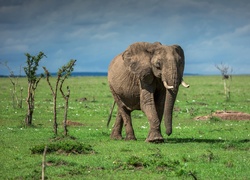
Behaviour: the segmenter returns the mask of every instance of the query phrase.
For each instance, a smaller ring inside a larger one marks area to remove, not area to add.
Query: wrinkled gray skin
[[[155,43],[139,42],[131,45],[122,53],[115,57],[110,64],[108,72],[108,82],[115,101],[118,106],[118,111],[115,124],[114,125],[111,136],[112,139],[122,139],[122,128],[124,123],[126,134],[126,140],[136,140],[132,126],[131,115],[132,110],[142,110],[147,117],[150,125],[150,129],[146,142],[163,142],[163,138],[160,126],[163,115],[166,128],[166,132],[169,136],[172,132],[172,114],[174,105],[180,84],[182,83],[186,88],[190,86],[182,82],[184,67],[184,53],[181,47],[177,45],[169,46],[163,45],[158,42]]]

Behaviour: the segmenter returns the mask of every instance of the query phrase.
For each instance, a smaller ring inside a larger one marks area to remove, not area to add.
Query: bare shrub
[[[223,83],[224,81],[224,92],[226,99],[226,100],[230,100],[230,87],[232,79],[232,75],[233,69],[229,66],[226,65],[222,63],[219,65],[215,65],[215,67],[221,72]]]
[[[68,64],[63,66],[60,68],[59,69],[57,73],[57,77],[56,81],[55,88],[53,88],[51,83],[49,79],[50,78],[50,74],[48,70],[44,66],[43,68],[45,72],[46,78],[49,86],[52,92],[53,96],[53,103],[54,121],[54,126],[53,124],[54,130],[54,134],[57,135],[57,129],[58,125],[57,120],[57,108],[56,110],[57,104],[57,98],[58,86],[62,95],[65,100],[65,104],[64,119],[64,135],[67,135],[68,132],[67,127],[67,116],[68,106],[68,102],[70,95],[70,90],[68,85],[67,88],[67,94],[64,93],[62,89],[63,84],[65,80],[66,79],[70,76],[72,71],[73,71],[73,67],[76,61],[77,60],[70,60]]]

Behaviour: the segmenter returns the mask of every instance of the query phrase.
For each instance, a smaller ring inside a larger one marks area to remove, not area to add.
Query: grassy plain
[[[68,115],[69,120],[82,123],[82,126],[69,126],[69,135],[75,139],[69,138],[65,141],[74,141],[91,146],[93,150],[88,154],[60,153],[61,152],[47,153],[46,178],[51,179],[179,179],[250,179],[250,121],[224,121],[214,118],[203,121],[194,120],[195,116],[208,115],[217,110],[230,110],[250,113],[250,76],[234,76],[231,85],[231,101],[226,101],[224,96],[223,83],[220,76],[189,76],[184,79],[191,85],[189,89],[180,88],[175,107],[173,125],[173,134],[169,137],[164,133],[165,143],[159,144],[144,143],[149,129],[149,124],[143,113],[139,111],[133,112],[132,117],[137,141],[116,141],[109,138],[111,127],[107,128],[106,123],[113,100],[109,89],[106,77],[72,77],[66,80],[65,84],[70,86],[71,92]],[[26,128],[23,123],[26,112],[26,103],[23,99],[23,108],[13,108],[10,90],[12,86],[8,78],[0,78],[0,137],[0,179],[41,179],[42,154],[31,154],[31,147],[50,143],[55,140],[53,132],[53,111],[52,95],[45,79],[40,81],[36,93],[33,127]],[[63,119],[64,101],[60,94],[58,94],[58,111],[59,133],[62,134],[63,129],[61,125]],[[24,100],[27,92],[27,83],[25,78],[19,78],[19,83],[24,89]],[[111,122],[111,124],[115,121],[116,108]],[[161,132],[166,132],[163,124]]]

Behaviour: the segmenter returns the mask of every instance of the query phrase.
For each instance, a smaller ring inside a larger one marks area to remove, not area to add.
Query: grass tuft
[[[209,119],[210,122],[218,122],[223,121],[221,119],[215,116],[211,116]]]
[[[139,171],[144,169],[161,174],[162,173],[166,174],[169,176],[185,176],[189,175],[190,170],[187,169],[185,163],[178,160],[174,160],[153,154],[151,155],[141,157],[133,155],[128,157],[125,161],[117,160],[113,163],[115,164],[114,170],[135,170]]]
[[[61,154],[89,154],[94,153],[94,151],[91,145],[87,145],[80,142],[75,141],[71,140],[60,140],[58,141],[53,142],[46,144],[42,144],[34,146],[30,148],[32,154],[42,154],[44,150],[44,147],[47,146],[47,153],[51,153],[55,152]]]

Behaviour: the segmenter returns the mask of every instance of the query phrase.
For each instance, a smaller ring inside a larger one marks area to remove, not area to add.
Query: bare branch
[[[12,98],[13,108],[20,107],[18,108],[22,108],[22,91],[23,89],[19,84],[18,80],[21,74],[21,64],[20,67],[20,72],[19,76],[15,76],[14,73],[9,66],[7,61],[3,62],[0,62],[0,65],[4,66],[9,72],[9,73],[8,77],[13,87],[11,90],[12,91],[11,94]],[[20,95],[19,97],[18,93],[19,91]]]
[[[221,73],[223,79],[227,79],[231,78],[233,70],[230,66],[224,65],[226,64],[221,63],[220,65],[215,65],[215,66]]]
[[[45,176],[46,164],[46,159],[47,145],[46,145],[44,149],[42,163],[42,180],[45,180]]]

